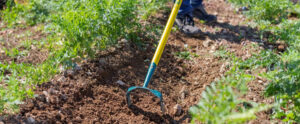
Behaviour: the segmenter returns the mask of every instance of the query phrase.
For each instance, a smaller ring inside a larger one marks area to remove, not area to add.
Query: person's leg
[[[182,17],[183,16],[187,15],[188,14],[192,14],[193,10],[193,8],[191,4],[191,1],[189,0],[183,0],[183,1],[180,8],[178,12],[178,16]]]
[[[217,20],[216,16],[212,15],[209,15],[206,11],[202,3],[204,1],[202,0],[191,0],[191,5],[193,8],[193,16],[197,17],[198,19],[203,20],[209,23],[211,22],[215,22]]]
[[[188,35],[192,35],[195,36],[201,33],[201,31],[198,27],[194,26],[193,15],[192,17],[193,10],[193,6],[192,8],[191,1],[189,0],[183,0],[183,2],[181,6],[178,14],[175,21],[176,25],[179,27],[180,31]]]
[[[196,7],[202,6],[202,4],[203,0],[191,0],[191,4],[193,8],[198,8]]]

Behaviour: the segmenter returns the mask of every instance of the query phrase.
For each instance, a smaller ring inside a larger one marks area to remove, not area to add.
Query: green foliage
[[[19,23],[18,15],[19,17],[20,12],[24,11],[24,5],[18,4],[17,5],[11,4],[13,2],[7,2],[7,8],[3,10],[0,14],[1,18],[5,23],[6,21],[7,26],[10,27],[14,26],[18,21]]]
[[[292,2],[291,4],[290,0],[228,0],[231,2],[239,6],[247,6],[251,9],[249,11],[245,12],[249,17],[259,23],[264,23],[268,24],[268,23],[272,24],[281,22],[283,20],[281,19],[287,18],[288,12],[289,14],[288,9],[290,9],[292,6]]]
[[[218,50],[213,53],[215,57],[221,58],[224,59],[228,59],[233,56],[233,54],[225,50],[227,49],[223,47],[220,47],[219,50]]]
[[[281,61],[276,64],[274,71],[269,72],[266,76],[271,82],[270,83],[266,89],[266,95],[269,96],[275,96],[276,98],[276,102],[286,109],[285,111],[280,108],[277,108],[275,117],[280,118],[284,118],[284,121],[289,122],[295,122],[293,121],[299,122],[300,120],[300,91],[300,55],[299,51],[293,50],[283,54],[281,57]]]
[[[260,67],[267,68],[268,68],[270,71],[277,60],[278,62],[278,55],[274,54],[273,51],[267,50],[265,51],[261,51],[261,52],[257,54],[252,54],[254,55],[250,58],[241,63],[239,63],[240,68],[245,69],[255,69]]]
[[[142,11],[139,11],[142,19],[146,19],[151,15],[153,14],[158,10],[164,7],[165,7],[165,3],[169,1],[170,0],[141,0],[139,4],[140,6],[141,4],[141,8],[144,8],[140,10]]]
[[[268,109],[272,106],[268,105],[259,104],[250,102],[240,99],[241,96],[247,93],[248,88],[247,87],[247,82],[254,80],[254,76],[245,73],[243,67],[246,63],[232,54],[228,53],[226,58],[231,59],[233,64],[231,69],[227,72],[227,76],[223,77],[215,82],[213,82],[210,86],[205,89],[199,102],[197,105],[190,108],[190,112],[192,116],[192,123],[198,121],[209,124],[214,124],[237,123],[243,123],[256,118],[255,113]]]
[[[236,91],[232,88],[234,87],[224,84],[220,84],[226,82],[220,81],[216,83],[218,84],[212,83],[202,94],[202,98],[198,104],[197,105],[190,108],[190,112],[193,118],[192,123],[195,123],[196,121],[197,120],[204,123],[209,124],[215,124],[238,123],[243,123],[249,120],[254,119],[256,118],[255,113],[261,111],[268,109],[271,106],[263,105],[258,105],[255,103],[247,103],[247,105],[245,105],[246,102],[238,99],[239,95],[236,95]],[[247,107],[247,106],[251,105],[252,107],[251,108]]]
[[[180,58],[183,59],[190,60],[194,57],[198,57],[198,55],[194,53],[188,52],[190,51],[183,51],[179,52],[176,52],[175,55]]]
[[[287,17],[290,13],[294,13],[299,14],[299,5],[294,5],[288,0],[231,0],[229,1],[239,6],[248,6],[250,10],[244,13],[248,14],[248,17],[256,22],[259,29],[263,32],[267,31],[272,33],[273,35],[268,38],[269,42],[274,42],[279,41],[287,44],[288,48],[284,52],[280,54],[276,54],[271,51],[263,51],[250,59],[246,61],[245,65],[241,65],[245,68],[267,67],[269,71],[263,75],[269,80],[270,84],[266,88],[265,94],[270,97],[275,95],[275,101],[278,105],[275,109],[275,117],[281,119],[285,122],[291,123],[300,122],[300,94],[299,96],[300,88],[300,65],[299,67],[300,61],[300,23],[299,19],[295,19],[291,20]]]
[[[63,34],[66,38],[65,46],[68,51],[73,51],[77,55],[83,56],[83,55],[87,54],[92,57],[95,52],[94,49],[101,49],[105,48],[107,44],[112,44],[117,42],[118,38],[123,37],[131,31],[128,29],[133,29],[137,24],[135,20],[137,16],[133,13],[136,9],[134,1],[125,1],[121,2],[117,1],[109,1],[105,2],[97,1],[82,1],[78,2],[75,2],[76,5],[67,6],[68,10],[61,15],[55,17],[54,24],[58,26],[60,32],[63,32]]]
[[[50,14],[48,9],[47,8],[48,5],[44,3],[41,3],[45,1],[32,1],[27,7],[26,5],[27,9],[23,12],[25,13],[22,13],[22,17],[23,15],[25,20],[26,20],[27,24],[32,25],[36,25],[37,23],[41,23],[45,22],[45,21],[49,15]]]

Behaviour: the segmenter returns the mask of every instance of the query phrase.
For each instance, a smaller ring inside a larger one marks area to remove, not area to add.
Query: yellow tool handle
[[[157,66],[158,64],[164,49],[169,36],[174,23],[180,7],[182,3],[182,0],[176,0],[175,4],[173,8],[168,21],[165,29],[161,38],[158,46],[155,53],[153,58],[152,60],[153,64],[154,62]]]

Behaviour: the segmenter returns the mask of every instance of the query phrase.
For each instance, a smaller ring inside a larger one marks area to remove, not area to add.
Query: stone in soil
[[[176,104],[173,108],[173,115],[178,116],[180,116],[182,113],[182,107],[178,104]]]

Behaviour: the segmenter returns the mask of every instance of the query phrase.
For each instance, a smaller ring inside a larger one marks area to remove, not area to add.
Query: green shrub
[[[268,25],[272,24],[276,24],[280,23],[283,19],[286,19],[289,13],[289,11],[288,10],[293,8],[292,3],[288,0],[228,0],[231,2],[239,6],[247,6],[249,9],[250,10],[245,12],[249,17],[255,21],[260,24]]]

